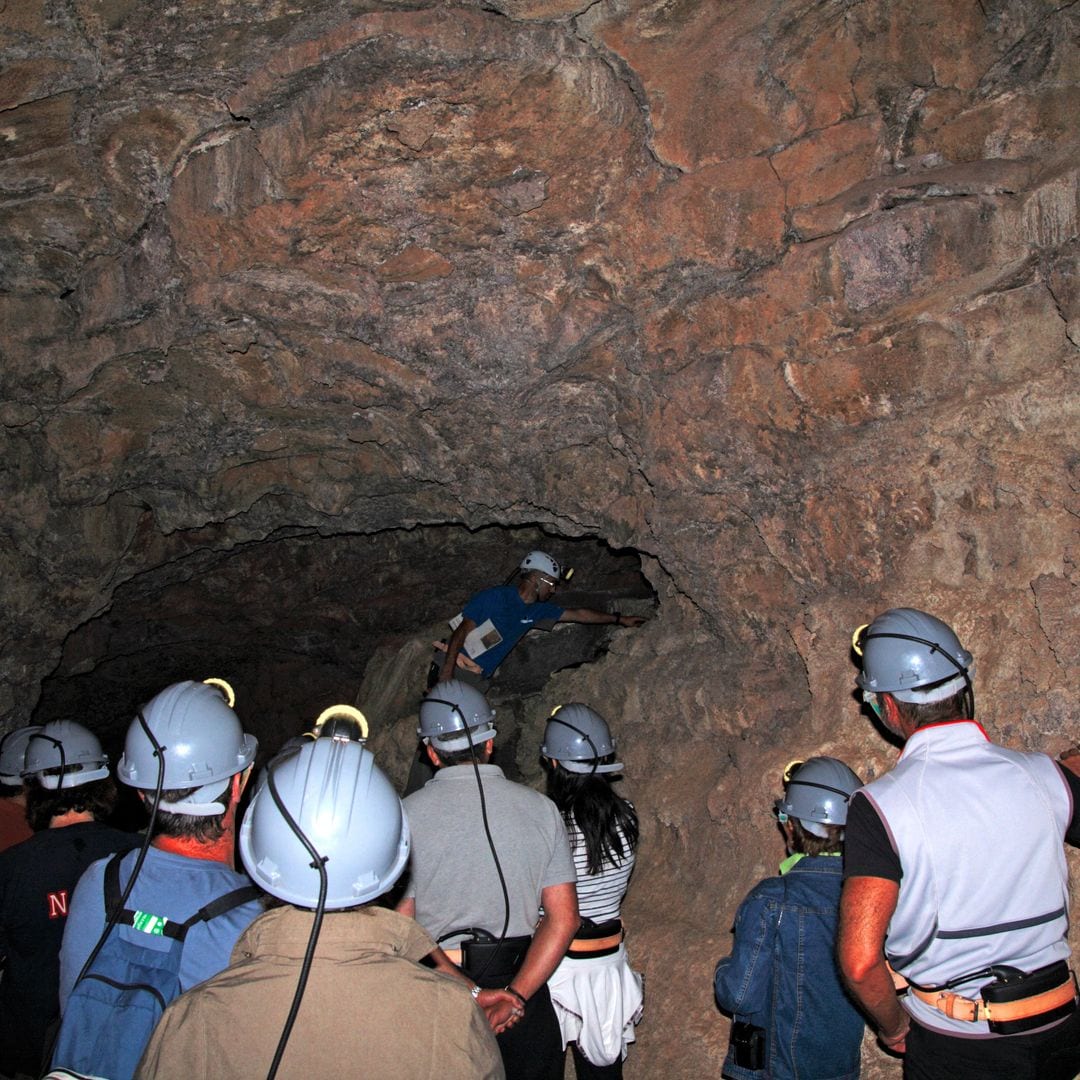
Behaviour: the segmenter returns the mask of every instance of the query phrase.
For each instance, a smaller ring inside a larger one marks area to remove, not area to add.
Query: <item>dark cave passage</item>
[[[391,657],[405,650],[409,658],[390,677],[405,682],[390,693],[394,715],[369,717],[375,726],[396,721],[423,693],[431,642],[449,633],[446,623],[475,591],[506,580],[527,550],[542,547],[576,572],[557,594],[560,605],[648,613],[656,600],[634,551],[614,551],[602,539],[558,537],[534,528],[427,526],[413,529],[329,536],[283,529],[266,540],[217,551],[203,550],[145,572],[119,587],[107,612],[68,633],[60,663],[44,684],[33,722],[75,717],[97,732],[114,762],[137,707],[171,682],[215,676],[227,679],[236,690],[238,714],[259,739],[262,759],[291,735],[306,729],[325,706],[341,702],[356,704],[372,656]],[[553,672],[600,659],[617,629],[569,624],[527,636],[501,666],[491,695],[505,702],[539,692]]]

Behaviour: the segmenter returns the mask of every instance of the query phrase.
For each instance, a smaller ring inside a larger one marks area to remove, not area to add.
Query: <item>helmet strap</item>
[[[225,806],[218,799],[230,788],[233,777],[230,776],[222,780],[215,781],[196,790],[182,800],[175,802],[161,801],[158,813],[203,817],[218,816],[225,812]]]

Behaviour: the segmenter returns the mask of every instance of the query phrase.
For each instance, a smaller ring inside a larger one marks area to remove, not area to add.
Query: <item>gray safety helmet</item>
[[[396,882],[408,860],[411,836],[401,800],[370,752],[357,741],[322,736],[276,758],[263,773],[240,828],[239,845],[242,861],[253,881],[270,894],[296,906],[315,908],[320,893],[320,876],[311,855],[283,815],[270,789],[269,774],[284,808],[323,860],[327,876],[326,909],[355,907],[386,892]]]
[[[844,763],[832,757],[813,757],[800,764],[792,772],[786,786],[785,794],[776,804],[778,810],[789,817],[798,819],[807,831],[819,837],[828,837],[825,825],[845,826],[850,796],[864,785],[858,776]]]
[[[495,712],[478,689],[460,680],[451,680],[437,683],[427,692],[420,706],[418,734],[425,742],[430,742],[436,750],[459,751],[469,748],[470,742],[477,748],[497,734],[493,723]]]
[[[557,581],[561,579],[561,568],[559,563],[548,554],[539,550],[533,550],[526,555],[520,564],[520,570],[524,572],[536,571]]]
[[[972,654],[964,649],[952,629],[939,619],[917,609],[895,608],[882,613],[866,628],[856,632],[854,644],[857,651],[861,650],[862,669],[856,677],[856,682],[863,690],[873,693],[890,693],[899,701],[922,704],[940,701],[971,687],[970,677],[974,670]]]
[[[223,812],[223,805],[216,800],[228,789],[230,778],[248,767],[254,759],[258,744],[255,737],[243,731],[239,719],[216,686],[185,680],[169,686],[142,707],[141,716],[163,750],[164,762],[163,790],[198,788],[183,800],[175,802],[161,801],[157,812],[197,816],[214,816]],[[124,783],[144,791],[155,791],[159,780],[159,760],[138,714],[128,727],[124,750],[117,767],[118,778]]]
[[[109,776],[108,760],[97,737],[83,725],[71,720],[50,721],[31,735],[27,743],[22,774],[23,778],[34,777],[43,788],[50,790],[75,788]],[[62,774],[48,771],[62,769]]]
[[[598,760],[616,753],[615,742],[606,721],[589,706],[579,703],[573,703],[562,706],[557,706],[547,720],[541,750],[543,756],[557,760],[568,772],[583,774],[620,772],[624,769],[621,762],[602,764]]]
[[[21,785],[27,746],[32,735],[42,730],[41,725],[29,725],[7,732],[0,741],[0,784],[15,786]]]

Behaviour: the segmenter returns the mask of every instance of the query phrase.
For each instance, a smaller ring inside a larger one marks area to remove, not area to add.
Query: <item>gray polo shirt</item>
[[[404,800],[412,838],[410,877],[405,896],[415,898],[417,921],[436,939],[458,928],[482,927],[498,937],[506,914],[496,867],[484,828],[476,776],[472,764],[441,768],[432,780]],[[526,786],[508,781],[498,766],[479,765],[488,820],[510,899],[509,937],[531,934],[537,922],[543,888],[576,881],[575,869],[561,815],[552,800]],[[440,944],[451,946],[457,941],[453,936]]]

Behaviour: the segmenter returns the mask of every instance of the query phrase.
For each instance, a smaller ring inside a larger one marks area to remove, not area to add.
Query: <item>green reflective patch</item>
[[[145,933],[161,936],[168,921],[166,917],[159,916],[149,913],[137,911],[134,914],[133,925],[135,929]]]

